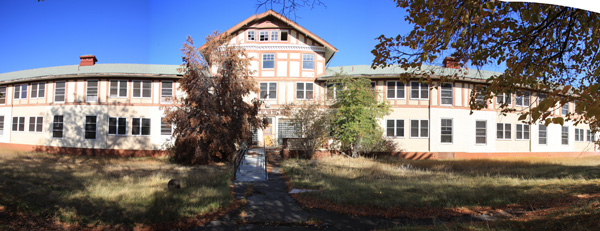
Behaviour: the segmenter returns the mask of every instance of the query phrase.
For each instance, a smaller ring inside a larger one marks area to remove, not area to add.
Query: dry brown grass
[[[131,227],[173,222],[183,218],[209,213],[227,207],[232,200],[229,185],[232,174],[230,166],[207,166],[189,167],[169,163],[166,159],[148,158],[111,158],[79,157],[31,153],[0,153],[0,205],[9,210],[50,219],[57,223],[88,226]],[[171,179],[180,179],[182,186],[181,190],[167,190],[167,182]]]

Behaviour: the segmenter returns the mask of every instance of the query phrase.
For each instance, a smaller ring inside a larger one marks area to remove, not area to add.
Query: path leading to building
[[[266,161],[264,149],[256,148],[248,151],[241,163],[237,172],[236,173],[236,181],[243,182],[266,181],[267,177],[266,172]]]
[[[294,200],[289,195],[281,170],[278,165],[280,157],[275,154],[273,163],[269,163],[271,170],[268,174],[268,180],[264,178],[264,174],[259,174],[260,163],[265,157],[263,149],[253,149],[248,152],[257,154],[250,155],[243,161],[234,184],[234,193],[238,200],[244,200],[248,202],[237,210],[232,211],[220,218],[192,230],[364,230],[383,229],[397,227],[432,224],[441,221],[429,219],[416,220],[404,219],[391,219],[375,217],[356,217],[319,209],[304,209]]]

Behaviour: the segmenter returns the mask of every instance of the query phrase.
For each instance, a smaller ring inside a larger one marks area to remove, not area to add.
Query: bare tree
[[[270,9],[275,11],[288,18],[293,18],[295,22],[297,16],[296,11],[301,8],[305,7],[309,7],[313,9],[320,6],[327,7],[321,0],[257,0],[257,11],[262,8],[266,10]]]

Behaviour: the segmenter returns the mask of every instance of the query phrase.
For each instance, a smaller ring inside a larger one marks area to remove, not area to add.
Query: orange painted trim
[[[54,154],[61,154],[79,156],[91,156],[114,157],[155,157],[164,156],[168,155],[168,152],[164,150],[138,150],[116,149],[97,149],[83,148],[61,147],[50,146],[36,145],[16,144],[6,143],[0,143],[0,148],[5,149],[17,151],[34,152],[42,152]]]

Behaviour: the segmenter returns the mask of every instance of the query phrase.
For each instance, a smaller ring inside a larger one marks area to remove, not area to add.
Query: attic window
[[[259,34],[259,41],[268,41],[269,33],[268,31],[260,31]]]
[[[255,39],[255,31],[251,30],[249,31],[247,31],[247,40],[250,41],[254,41]]]
[[[271,41],[278,41],[279,39],[279,35],[278,31],[271,31]]]
[[[281,31],[281,41],[287,41],[288,39],[288,31]]]

